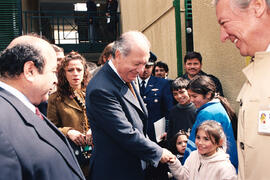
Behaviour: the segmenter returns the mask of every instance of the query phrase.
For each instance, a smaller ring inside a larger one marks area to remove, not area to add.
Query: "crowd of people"
[[[3,95],[3,103],[8,104],[7,108],[12,112],[17,111],[9,117],[23,122],[21,130],[21,134],[31,134],[32,143],[27,144],[31,147],[34,154],[40,151],[40,147],[33,147],[34,144],[44,144],[42,152],[49,150],[52,154],[45,154],[49,157],[54,156],[51,148],[55,149],[60,155],[65,156],[62,151],[73,158],[77,171],[77,178],[98,179],[170,179],[176,177],[174,171],[170,171],[179,158],[184,163],[186,152],[195,151],[196,147],[189,147],[192,140],[195,144],[195,131],[202,121],[210,119],[215,120],[221,124],[227,137],[230,146],[228,152],[233,163],[237,169],[237,158],[234,137],[229,119],[224,108],[222,112],[226,120],[215,118],[215,114],[206,116],[197,114],[197,109],[205,103],[215,104],[220,102],[216,97],[215,85],[209,76],[196,76],[190,81],[182,77],[172,80],[167,79],[165,75],[156,75],[158,66],[161,73],[164,67],[168,74],[168,66],[162,62],[155,63],[157,56],[150,51],[150,44],[145,35],[137,31],[130,31],[125,33],[117,40],[106,47],[99,60],[101,66],[91,75],[85,58],[80,54],[73,51],[68,53],[64,56],[64,50],[55,45],[50,44],[36,35],[26,35],[16,38],[2,53],[0,57],[1,63],[1,86],[6,96],[14,96],[25,104],[24,108],[15,106],[19,102],[7,101]],[[46,159],[50,165],[42,170],[43,166],[33,169],[31,164],[23,168],[22,175],[30,179],[35,179],[34,174],[54,167],[52,160]],[[165,133],[159,138],[156,132],[154,123],[164,118],[166,124]],[[24,160],[27,148],[20,150],[15,148],[18,152],[16,158]],[[46,178],[59,177],[61,172],[53,171],[41,177]],[[37,121],[35,125],[28,125],[26,121],[33,121],[34,113],[43,121]],[[19,161],[13,161],[12,166],[16,167],[25,166]],[[46,155],[32,161],[33,164],[39,163]],[[6,65],[10,60],[17,69],[10,68]],[[67,166],[65,157],[57,163]],[[47,135],[53,133],[50,137],[42,136],[39,127]],[[193,84],[205,90],[193,90]],[[25,112],[33,114],[25,117],[20,114]],[[27,135],[21,137],[21,141],[25,143]],[[201,77],[205,82],[194,83]],[[43,50],[52,55],[44,57]],[[10,149],[14,146],[15,140],[10,142]],[[195,98],[194,92],[202,98]],[[71,179],[76,175],[69,173]],[[222,104],[215,109],[222,109]],[[41,91],[42,85],[47,88]],[[6,162],[10,161],[8,156]],[[102,173],[104,170],[109,173]],[[17,173],[21,173],[19,168]],[[15,172],[14,176],[19,176]]]
[[[266,168],[256,163],[261,162],[267,164],[267,148],[263,148],[268,141],[265,131],[253,127],[258,116],[267,111],[268,99],[268,91],[261,83],[266,75],[260,71],[269,62],[269,40],[265,41],[269,32],[257,27],[267,27],[270,19],[269,11],[270,3],[266,0],[238,4],[233,1],[215,0],[216,12],[221,29],[221,40],[232,40],[240,50],[241,55],[255,56],[254,60],[245,70],[248,80],[238,98],[241,103],[239,124],[235,113],[224,96],[221,84],[218,78],[202,71],[202,55],[198,52],[188,52],[184,59],[185,75],[174,80],[168,79],[168,65],[161,61],[156,63],[157,57],[150,50],[150,43],[145,35],[138,31],[129,31],[122,34],[119,38],[104,49],[99,61],[102,66],[91,75],[85,58],[79,53],[72,51],[64,55],[64,50],[35,35],[23,35],[14,39],[0,55],[0,158],[1,179],[43,179],[82,179],[101,180],[105,179],[130,180],[204,179],[217,180],[256,179],[265,179],[267,171],[257,175],[249,170],[260,172]],[[164,122],[163,133],[159,134],[156,122]],[[261,93],[255,100],[249,95],[257,90]],[[256,27],[245,27],[246,22],[256,22]],[[256,153],[249,148],[255,148],[254,142],[261,153]],[[258,167],[251,166],[253,161]],[[257,51],[268,51],[256,54]],[[243,133],[249,129],[249,134]],[[234,14],[235,10],[241,14]],[[236,33],[235,26],[239,29]]]

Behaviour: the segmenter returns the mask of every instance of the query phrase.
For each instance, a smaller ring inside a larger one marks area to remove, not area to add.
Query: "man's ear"
[[[27,61],[24,65],[23,69],[23,73],[26,79],[30,81],[33,81],[35,77],[35,76],[38,72],[38,70],[34,64],[33,61]]]
[[[117,49],[115,52],[115,59],[116,59],[120,58],[121,54],[121,52]]]
[[[255,14],[257,18],[262,16],[264,13],[265,12],[266,12],[268,8],[266,2],[266,0],[252,0],[250,5],[250,9],[251,8],[253,9]]]

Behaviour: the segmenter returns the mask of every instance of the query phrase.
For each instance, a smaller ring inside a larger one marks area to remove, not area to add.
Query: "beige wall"
[[[219,38],[219,27],[216,19],[214,6],[210,4],[212,0],[197,0],[192,1],[193,13],[193,24],[194,46],[194,50],[200,52],[203,57],[203,70],[218,77],[222,83],[225,96],[226,96],[234,109],[238,112],[238,105],[235,100],[245,79],[241,71],[245,64],[245,58],[241,57],[238,51],[230,41],[222,44]],[[175,12],[172,0],[121,0],[120,3],[122,23],[123,32],[130,30],[138,30],[143,32],[149,39],[152,45],[152,51],[158,56],[158,60],[165,61],[169,66],[170,72],[169,77],[173,79],[177,76],[176,40],[175,23]],[[181,0],[182,44],[183,57],[186,51],[185,46],[185,31],[184,6],[184,0]]]
[[[158,59],[167,63],[169,67],[169,78],[173,78],[177,77],[177,66],[176,43],[175,20],[175,11],[172,0],[137,0],[135,1],[131,0],[121,0],[120,3],[123,33],[129,30],[138,30],[144,33],[148,38],[151,43],[151,51],[157,55]]]
[[[215,11],[215,7],[211,4],[211,0],[202,0],[198,1],[192,1],[193,11],[193,26],[194,46],[194,50],[198,51],[202,54],[203,60],[203,69],[205,72],[213,74],[219,78],[223,86],[224,93],[235,110],[238,111],[238,105],[235,100],[238,94],[245,79],[243,75],[241,70],[245,65],[245,58],[240,56],[238,49],[231,42],[221,43],[219,36],[219,27],[216,18]]]

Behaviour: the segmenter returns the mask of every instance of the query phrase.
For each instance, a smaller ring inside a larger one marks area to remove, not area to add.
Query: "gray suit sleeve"
[[[15,151],[11,145],[8,141],[8,138],[6,137],[5,136],[1,130],[0,131],[0,167],[1,171],[0,180],[8,180],[6,179],[13,180],[18,180],[22,179],[22,170],[20,165],[19,160]]]

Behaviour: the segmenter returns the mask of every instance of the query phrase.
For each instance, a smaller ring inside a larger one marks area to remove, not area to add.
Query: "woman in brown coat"
[[[74,149],[82,169],[86,175],[86,170],[88,166],[87,153],[88,148],[92,146],[91,136],[91,132],[90,128],[86,114],[85,99],[85,90],[89,80],[89,73],[85,58],[78,53],[73,51],[65,56],[65,60],[60,64],[58,71],[58,78],[57,91],[50,95],[48,102],[47,116],[71,142]],[[83,161],[81,158],[84,154]]]

